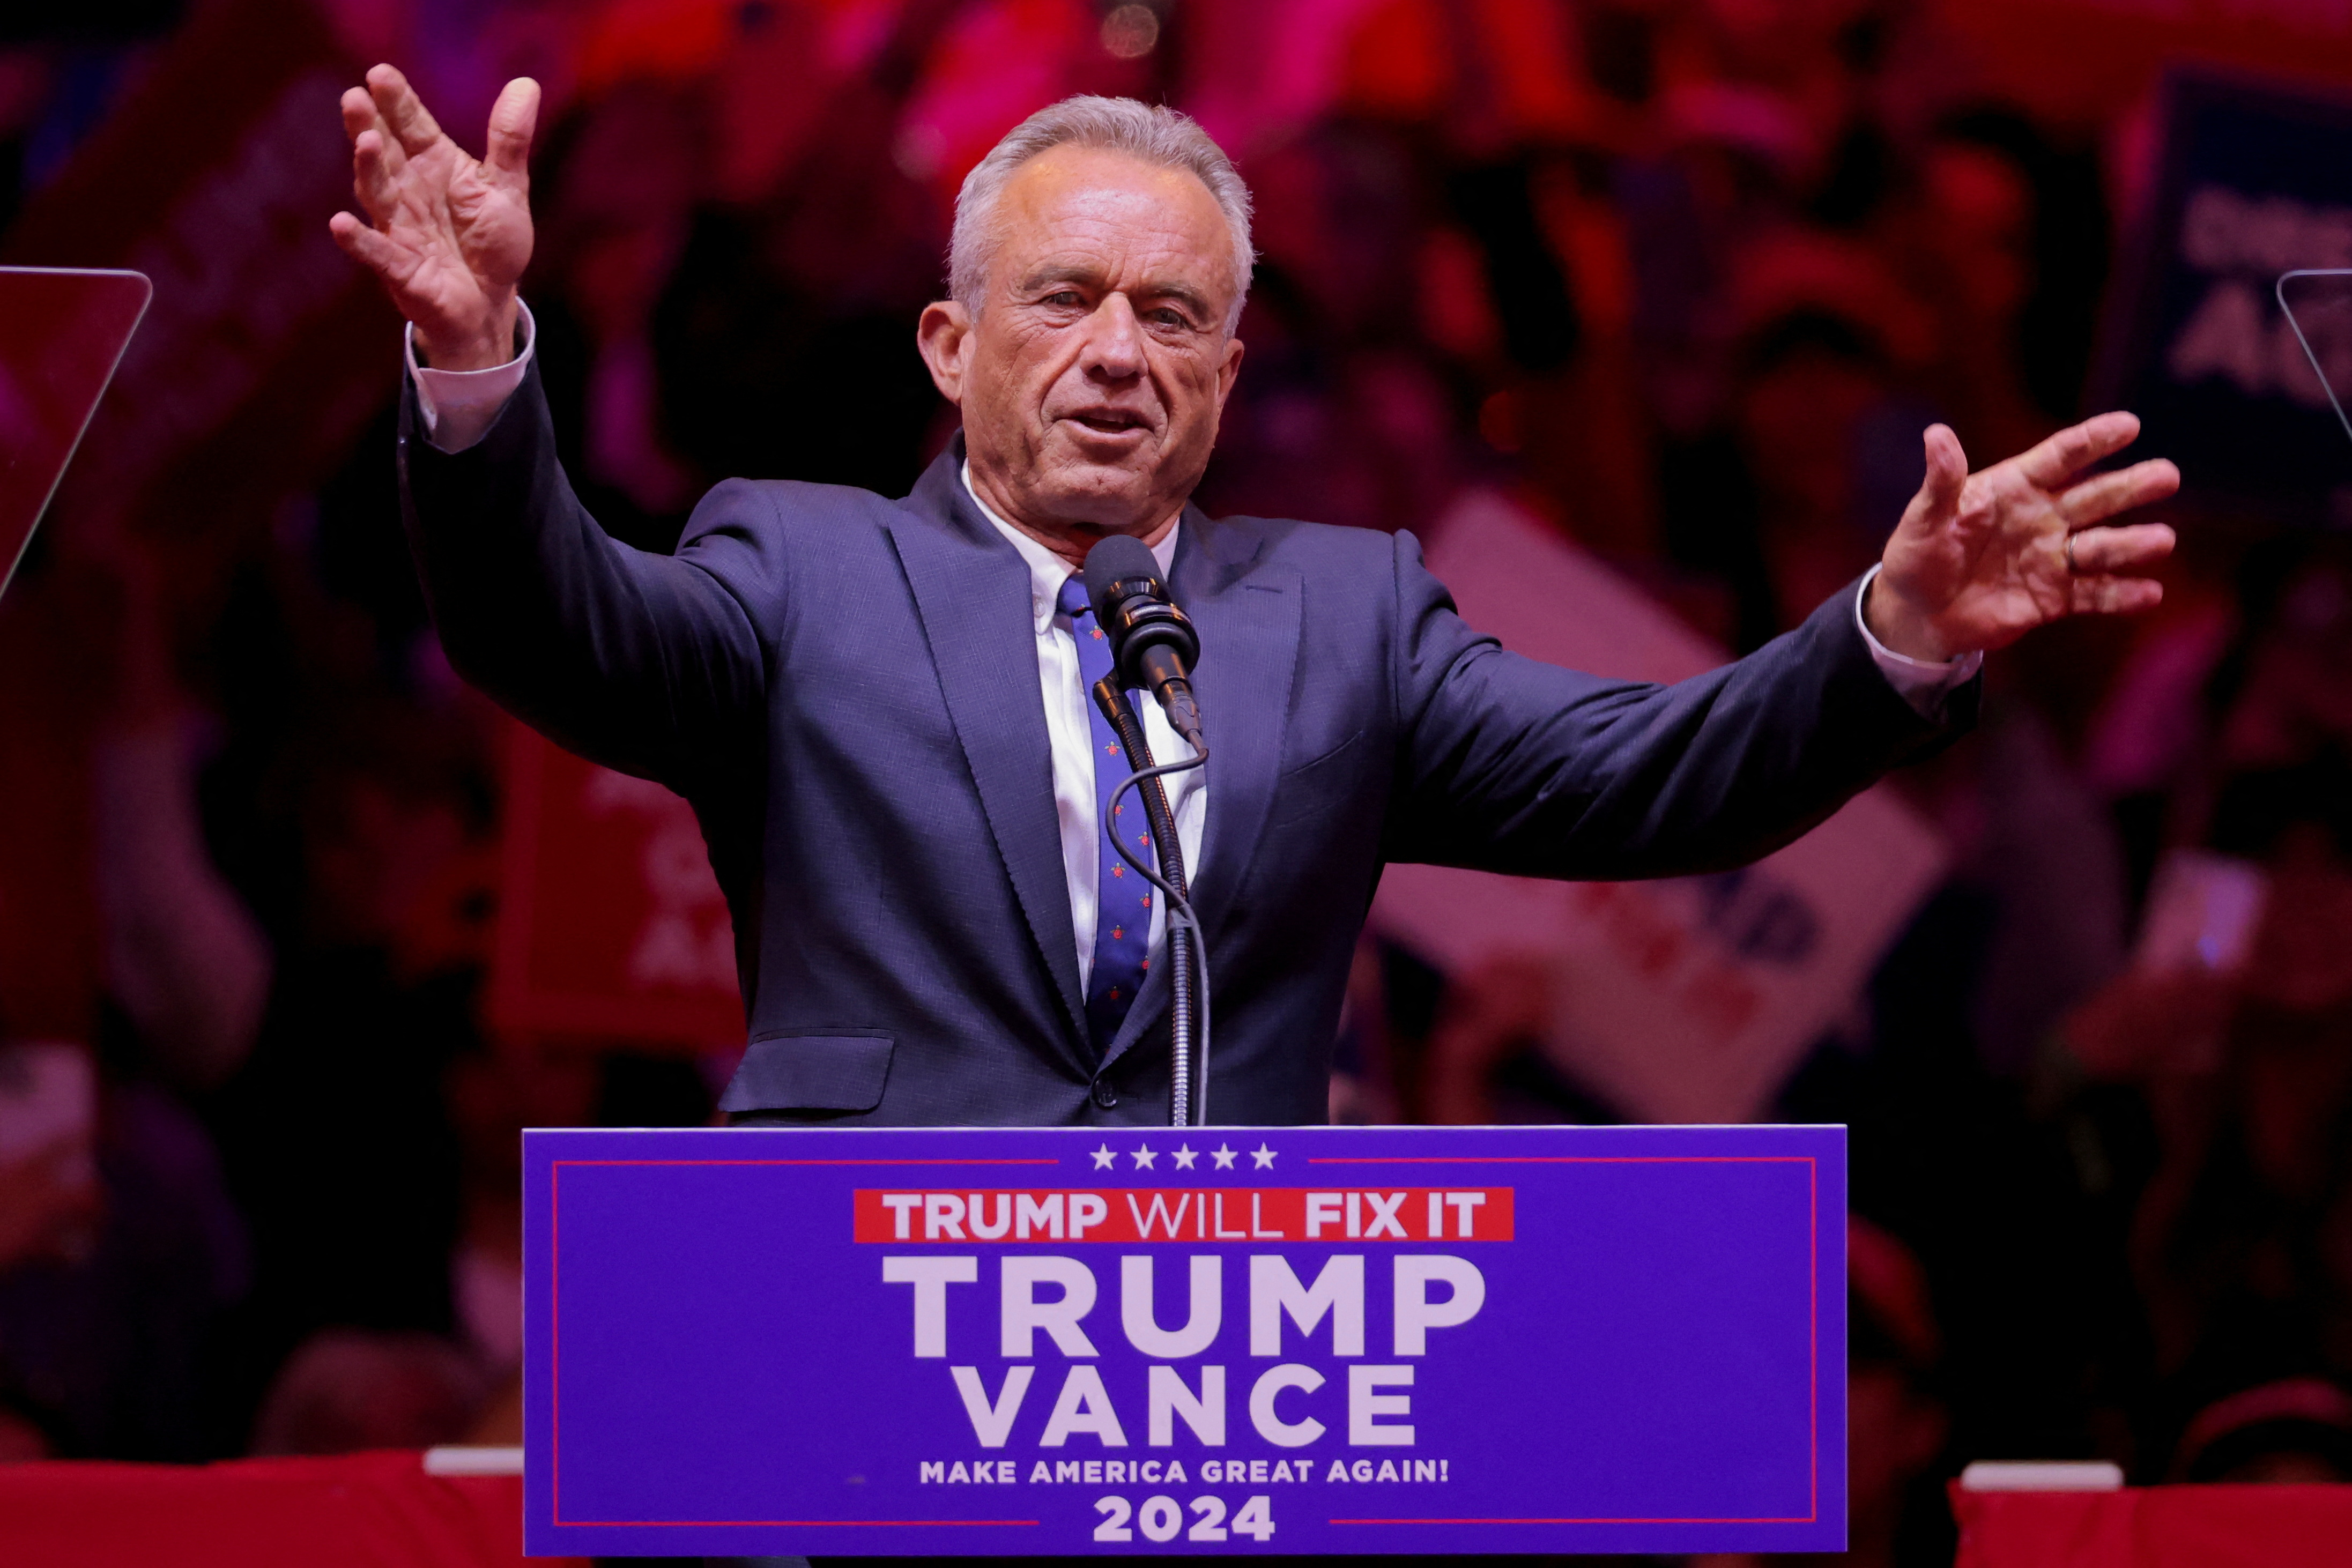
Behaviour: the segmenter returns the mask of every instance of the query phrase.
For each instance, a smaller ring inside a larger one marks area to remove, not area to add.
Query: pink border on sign
[[[1806,1524],[1819,1521],[1819,1220],[1818,1159],[1814,1156],[1309,1156],[1312,1165],[1510,1165],[1803,1164],[1809,1172],[1809,1396],[1810,1513],[1801,1518],[1522,1518],[1487,1517],[1329,1519],[1332,1526],[1494,1525],[1630,1525]],[[1038,1520],[893,1520],[564,1521],[560,1509],[560,1171],[566,1166],[989,1166],[1058,1165],[1058,1158],[775,1159],[599,1159],[551,1161],[550,1223],[551,1528],[886,1527],[1034,1527]]]

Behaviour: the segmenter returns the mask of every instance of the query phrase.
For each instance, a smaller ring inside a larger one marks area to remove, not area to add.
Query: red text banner
[[[1514,1236],[1514,1189],[1509,1187],[1283,1187],[929,1190],[858,1189],[855,1195],[855,1240],[874,1243],[1242,1241],[1509,1241]]]

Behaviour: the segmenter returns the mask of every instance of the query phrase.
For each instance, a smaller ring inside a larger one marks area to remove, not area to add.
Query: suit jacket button
[[[1091,1097],[1097,1106],[1106,1109],[1114,1108],[1118,1103],[1118,1097],[1106,1080],[1097,1079],[1093,1082],[1091,1088]]]

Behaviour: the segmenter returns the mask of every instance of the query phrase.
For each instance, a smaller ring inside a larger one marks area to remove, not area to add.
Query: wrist
[[[471,327],[446,324],[435,329],[417,323],[415,337],[421,364],[433,369],[452,371],[476,371],[499,368],[514,361],[520,350],[517,340],[520,318],[518,296],[510,291],[502,301],[490,308],[482,323]]]
[[[1864,624],[1885,648],[1913,660],[1932,664],[1948,662],[1968,650],[1952,648],[1937,631],[1933,618],[1897,585],[1882,568],[1865,589],[1863,609]]]

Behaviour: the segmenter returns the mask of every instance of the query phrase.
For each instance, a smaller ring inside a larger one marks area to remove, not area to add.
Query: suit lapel
[[[1189,868],[1193,905],[1213,955],[1244,911],[1239,896],[1269,810],[1281,759],[1300,632],[1301,591],[1295,570],[1254,569],[1259,541],[1255,531],[1212,523],[1197,507],[1187,507],[1171,577],[1171,593],[1201,634],[1202,654],[1193,679],[1210,752],[1205,769],[1209,794],[1201,865]],[[1106,1062],[1121,1055],[1155,1025],[1171,999],[1170,963],[1155,965],[1106,1055]]]
[[[927,472],[890,528],[908,579],[949,712],[992,832],[1036,947],[1059,992],[1072,1032],[1058,1043],[1082,1070],[1087,1064],[1076,1048],[1087,1039],[1071,913],[1055,802],[1050,747],[1038,690],[1030,573],[1019,555],[974,509],[960,481],[960,439]]]

